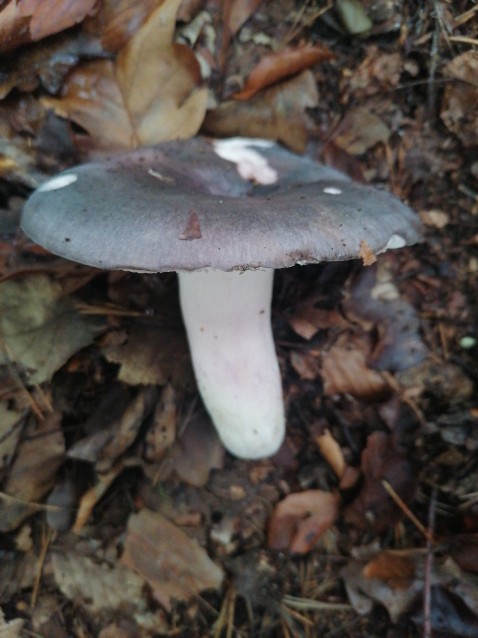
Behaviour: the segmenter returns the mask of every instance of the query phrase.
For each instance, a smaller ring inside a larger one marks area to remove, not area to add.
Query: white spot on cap
[[[388,241],[382,252],[385,252],[386,250],[402,248],[402,247],[406,246],[406,240],[401,236],[397,234],[393,234]]]
[[[236,164],[239,175],[246,180],[252,180],[260,184],[272,184],[278,181],[278,176],[277,171],[270,166],[266,157],[262,156],[258,151],[250,147],[268,148],[272,146],[273,142],[267,140],[235,137],[223,140],[217,140],[213,142],[213,147],[217,155],[226,160]]]
[[[330,187],[325,187],[323,190],[324,193],[335,195],[339,195],[342,194],[342,190],[341,189],[337,187],[329,186]]]
[[[67,174],[60,175],[46,182],[38,188],[38,192],[45,192],[49,191],[58,190],[67,186],[77,181],[78,177],[76,174],[71,173]]]

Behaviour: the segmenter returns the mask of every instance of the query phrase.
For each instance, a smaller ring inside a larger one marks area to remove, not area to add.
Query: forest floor
[[[478,637],[478,30],[478,7],[470,1],[396,2],[387,1],[225,0],[57,0],[53,2],[0,3],[0,487],[0,637],[129,638],[139,636],[228,637]],[[282,374],[287,417],[287,440],[273,459],[239,461],[224,451],[198,398],[179,310],[175,275],[100,271],[55,257],[30,241],[19,229],[21,209],[30,192],[59,171],[90,158],[196,134],[217,137],[265,137],[343,171],[355,179],[387,188],[416,211],[423,224],[424,242],[382,255],[370,266],[357,261],[299,266],[276,272],[273,302],[273,329]]]

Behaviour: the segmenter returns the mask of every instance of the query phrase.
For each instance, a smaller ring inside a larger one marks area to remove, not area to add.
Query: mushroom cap
[[[294,154],[271,142],[236,138],[221,141],[193,138],[141,149],[70,169],[44,183],[27,201],[22,216],[22,226],[26,234],[51,252],[81,263],[101,268],[151,272],[198,269],[208,267],[224,270],[287,267],[300,264],[358,258],[363,241],[374,254],[420,241],[420,223],[416,215],[389,192],[353,182],[347,177],[308,158]]]

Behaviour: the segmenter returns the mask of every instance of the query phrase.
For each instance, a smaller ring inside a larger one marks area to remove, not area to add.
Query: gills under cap
[[[363,241],[374,254],[420,241],[420,224],[416,215],[389,192],[353,182],[347,177],[308,158],[291,153],[270,141],[238,138],[214,141],[203,138],[193,138],[142,149],[73,168],[44,183],[28,200],[23,211],[22,226],[27,235],[50,251],[69,259],[100,268],[155,272],[199,269],[209,267],[222,270],[288,267],[292,265],[359,258]]]

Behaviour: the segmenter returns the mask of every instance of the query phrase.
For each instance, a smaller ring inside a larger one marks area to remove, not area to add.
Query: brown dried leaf
[[[104,564],[96,564],[90,558],[78,555],[71,551],[66,555],[56,553],[52,554],[51,560],[53,575],[57,585],[66,598],[79,604],[79,602],[92,612],[97,613],[105,609],[117,610],[122,606],[133,606],[144,612],[146,605],[145,599],[141,592],[144,584],[143,579],[127,567],[118,563],[114,567]]]
[[[163,385],[170,379],[175,386],[189,388],[194,387],[194,380],[188,347],[184,333],[178,330],[169,329],[158,326],[137,326],[130,332],[127,343],[117,346],[110,346],[104,349],[104,354],[108,360],[120,364],[119,380],[132,385]]]
[[[196,540],[192,539],[176,526],[158,513],[144,509],[130,517],[122,562],[140,574],[150,585],[156,598],[167,610],[171,610],[171,599],[186,600],[205,589],[220,587],[223,579],[223,571],[210,559],[205,551]]]
[[[332,526],[336,519],[340,502],[340,495],[320,490],[307,490],[303,492],[288,495],[276,505],[269,523],[268,532],[268,543],[271,548],[277,550],[289,549],[293,553],[304,554],[312,550],[324,532]]]
[[[319,44],[311,45],[308,44],[297,47],[287,47],[279,51],[263,57],[249,75],[246,81],[244,88],[239,92],[233,95],[233,98],[239,100],[248,100],[259,91],[291,76],[299,73],[319,62],[326,60],[332,59],[334,55],[327,46]]]
[[[323,353],[322,364],[322,376],[324,383],[324,393],[330,395],[341,393],[349,393],[358,398],[376,398],[384,395],[387,391],[387,384],[379,373],[368,367],[367,361],[370,351],[369,336],[356,334],[349,332],[343,332],[329,350]]]
[[[274,87],[265,90],[246,103],[241,101],[232,100],[223,103],[217,108],[207,114],[202,130],[211,135],[221,137],[239,136],[268,138],[278,140],[296,152],[303,152],[314,126],[305,109],[316,107],[318,103],[318,90],[313,74],[307,70],[301,74]]]
[[[172,466],[177,475],[188,484],[199,487],[204,486],[207,482],[212,469],[222,469],[224,464],[225,450],[208,416],[202,412],[198,412],[191,420],[172,451]]]
[[[292,316],[288,318],[288,322],[296,334],[309,341],[319,330],[325,330],[331,328],[345,327],[346,323],[342,315],[335,310],[317,308],[312,304],[308,304],[297,307]]]
[[[405,503],[411,502],[415,492],[417,480],[410,461],[394,447],[393,437],[383,432],[374,432],[367,438],[367,446],[362,453],[361,466],[364,478],[363,487],[358,495],[351,504],[346,507],[344,514],[346,521],[355,525],[360,528],[372,527],[377,532],[383,531],[398,522],[402,516],[402,511],[397,507],[384,488],[382,481],[386,480]]]
[[[361,155],[374,146],[379,143],[386,143],[389,139],[391,133],[388,127],[381,118],[372,112],[365,106],[360,106],[349,109],[334,133],[333,140],[339,147],[353,155]]]
[[[53,109],[58,116],[70,119],[83,128],[91,135],[97,148],[109,150],[122,150],[134,147],[136,143],[136,134],[132,127],[121,92],[118,86],[113,63],[107,60],[96,60],[75,69],[69,76],[64,85],[61,98],[43,97],[40,102],[46,107]]]
[[[174,31],[179,0],[167,0],[149,16],[141,28],[121,51],[118,57],[116,68],[118,82],[125,100],[127,110],[140,144],[153,144],[172,139],[191,137],[197,133],[206,113],[207,90],[200,87],[201,77],[199,64],[194,54],[188,47],[178,44],[171,44]]]
[[[84,29],[89,33],[101,38],[101,43],[104,49],[114,53],[120,50],[143,24],[148,17],[164,0],[102,0],[96,14],[92,17],[85,20]]]
[[[19,446],[16,457],[9,470],[9,474],[3,486],[3,491],[13,499],[0,499],[0,531],[6,532],[15,529],[26,518],[38,510],[37,504],[53,486],[58,468],[62,465],[65,457],[65,448],[63,436],[60,425],[62,416],[55,411],[38,423],[31,422],[25,432],[25,437]]]
[[[0,52],[12,50],[22,44],[34,42],[53,34],[58,33],[80,22],[95,9],[98,0],[38,0],[20,1],[16,0],[7,4],[0,12]]]
[[[233,0],[235,1],[230,3],[230,10],[228,18],[228,27],[230,33],[233,37],[247,21],[257,9],[262,4],[263,0]]]

